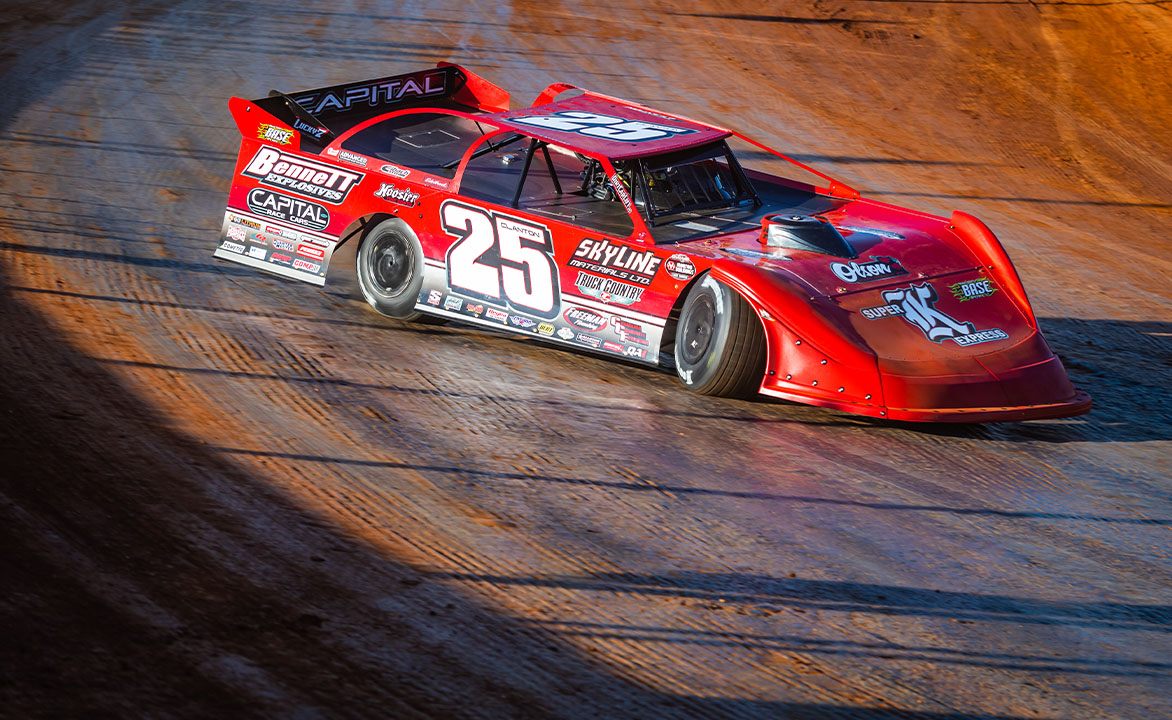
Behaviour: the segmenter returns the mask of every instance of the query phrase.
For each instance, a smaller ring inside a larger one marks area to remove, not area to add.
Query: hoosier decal
[[[597,298],[605,303],[612,303],[624,305],[630,305],[640,301],[644,288],[616,281],[607,277],[601,277],[583,272],[579,272],[576,281],[576,285],[583,294]]]
[[[414,192],[407,188],[396,188],[394,184],[382,183],[378,191],[373,192],[374,196],[408,207],[414,207],[420,197],[419,193]]]
[[[328,226],[330,219],[329,211],[321,205],[305,200],[288,196],[261,188],[255,188],[248,192],[247,205],[252,212],[277,220],[314,230],[323,230]]]
[[[349,193],[363,178],[364,174],[351,171],[317,161],[286,153],[271,147],[261,147],[243,171],[244,175],[260,179],[261,184],[289,190],[296,193],[335,204],[343,202]]]
[[[582,240],[567,263],[568,266],[625,281],[645,286],[650,284],[662,261],[653,251],[636,249],[612,243],[608,240],[596,240],[587,238]]]

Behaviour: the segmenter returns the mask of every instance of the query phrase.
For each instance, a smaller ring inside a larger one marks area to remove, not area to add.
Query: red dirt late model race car
[[[602,354],[675,369],[685,386],[702,394],[730,396],[764,395],[871,416],[910,421],[1004,421],[1076,415],[1090,410],[1090,397],[1074,389],[1041,334],[1020,279],[1001,245],[984,223],[960,211],[946,219],[866,199],[840,182],[728,130],[559,83],[546,88],[529,108],[509,110],[509,94],[459,66],[441,62],[435,69],[253,100],[231,98],[229,106],[243,138],[216,257],[321,286],[334,248],[357,234],[357,278],[366,301],[384,315],[410,320],[426,314],[508,331]],[[825,181],[825,188],[743,168],[732,150],[740,142],[754,155],[785,160]]]

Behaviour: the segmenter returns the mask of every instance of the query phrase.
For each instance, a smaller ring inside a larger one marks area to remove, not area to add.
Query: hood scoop
[[[856,258],[857,254],[835,227],[828,220],[816,216],[774,214],[763,217],[760,240],[765,246],[808,251],[843,258]]]

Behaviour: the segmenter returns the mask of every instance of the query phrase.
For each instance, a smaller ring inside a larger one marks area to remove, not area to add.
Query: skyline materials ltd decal
[[[294,96],[296,102],[315,116],[327,110],[337,113],[351,110],[358,106],[373,108],[397,103],[406,100],[438,96],[448,93],[448,76],[454,77],[455,73],[446,68],[419,72],[404,76],[330,87]]]
[[[579,134],[618,142],[641,142],[696,132],[695,129],[660,123],[652,123],[590,112],[576,111],[560,111],[543,115],[531,115],[509,118],[509,122],[540,127],[545,129]]]
[[[837,277],[845,282],[852,283],[871,282],[906,275],[907,271],[901,266],[898,260],[890,257],[879,257],[862,263],[855,262],[845,263],[834,262],[830,264],[830,268]]]
[[[247,207],[254,213],[280,221],[314,230],[323,230],[328,226],[330,219],[329,212],[324,206],[305,200],[288,196],[262,188],[252,188],[247,195]]]
[[[649,285],[654,277],[662,261],[652,250],[640,250],[613,243],[608,240],[598,240],[587,238],[580,241],[572,256],[567,262],[567,266],[582,270],[645,286]]]
[[[286,153],[271,147],[261,147],[241,173],[259,179],[262,184],[290,191],[333,204],[339,204],[345,200],[351,190],[361,182],[365,175],[321,162]]]
[[[284,145],[290,144],[294,131],[285,129],[270,124],[260,123],[257,128],[257,139],[266,140]]]
[[[624,305],[631,305],[640,301],[644,288],[616,281],[610,278],[593,275],[579,271],[575,283],[580,292],[588,296],[596,298],[605,303],[612,303]]]
[[[988,278],[982,277],[974,280],[962,281],[948,286],[953,296],[962,302],[966,302],[973,299],[981,298],[990,296],[997,292],[997,288],[993,287],[991,282]]]
[[[401,205],[414,208],[421,194],[414,192],[407,188],[398,188],[393,184],[381,183],[380,189],[374,192],[374,196]]]
[[[972,323],[959,321],[934,307],[939,298],[934,287],[929,282],[923,284],[883,291],[882,296],[889,304],[899,308],[899,315],[922,331],[926,338],[938,344],[949,338],[963,347],[985,342],[1008,339],[1008,334],[998,328],[977,331]]]

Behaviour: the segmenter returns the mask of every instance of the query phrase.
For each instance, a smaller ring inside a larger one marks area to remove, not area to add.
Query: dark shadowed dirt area
[[[810,718],[948,720],[1172,717],[1172,671],[1172,294],[1169,225],[1172,218],[1172,4],[851,0],[770,6],[748,3],[333,3],[314,8],[266,2],[0,3],[0,624],[0,717],[161,717]],[[1013,256],[1050,343],[1097,406],[1085,418],[969,427],[884,423],[781,402],[717,400],[690,395],[669,375],[460,327],[399,323],[371,312],[353,284],[353,248],[337,253],[325,289],[290,283],[212,259],[239,141],[226,101],[426,68],[442,59],[461,63],[512,92],[515,108],[559,80],[739,129],[886,201],[944,215],[959,208],[987,221]]]

